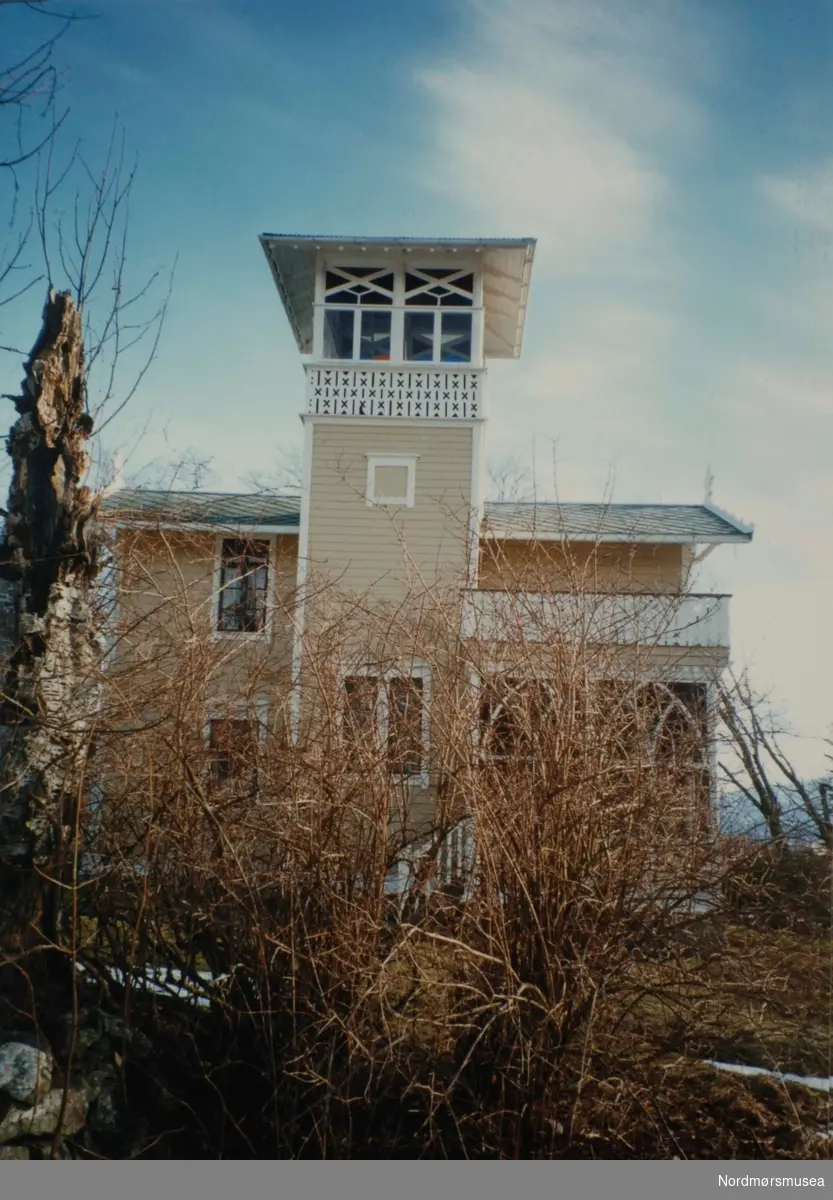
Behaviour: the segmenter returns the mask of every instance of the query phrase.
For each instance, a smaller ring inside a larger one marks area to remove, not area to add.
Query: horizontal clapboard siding
[[[559,545],[523,540],[489,541],[481,542],[479,588],[519,591],[558,590],[617,591],[676,591],[681,587],[685,563],[690,555],[685,556],[681,545],[645,544],[633,547],[611,543],[595,545],[574,542],[567,550]]]
[[[403,594],[410,573],[417,588],[439,582],[452,583],[465,573],[472,455],[472,428],[350,425],[315,424],[313,438],[308,554],[310,571],[327,573],[346,592],[360,593],[371,587],[379,598],[394,599]],[[414,508],[370,507],[366,504],[367,455],[418,454]]]

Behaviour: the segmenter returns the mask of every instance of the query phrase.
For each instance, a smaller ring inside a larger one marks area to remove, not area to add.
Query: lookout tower
[[[372,589],[392,599],[402,590],[405,559],[426,583],[456,575],[473,580],[477,529],[482,507],[482,470],[487,409],[487,360],[520,356],[535,241],[531,239],[434,239],[329,238],[265,234],[260,239],[300,351],[306,378],[304,475],[300,517],[299,584],[311,569],[331,575],[348,591]]]

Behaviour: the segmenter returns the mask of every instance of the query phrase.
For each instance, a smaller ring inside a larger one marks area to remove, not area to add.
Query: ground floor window
[[[488,681],[481,690],[478,717],[479,746],[484,757],[493,762],[533,762],[547,752],[547,743],[558,731],[565,732],[569,723],[568,706],[573,705],[575,698],[570,691],[547,680],[501,676]]]
[[[708,766],[709,729],[706,685],[698,682],[638,683],[622,680],[604,680],[582,685],[563,686],[541,679],[506,676],[496,676],[481,685],[478,716],[478,743],[482,759],[494,763],[530,764],[563,757],[565,740],[573,738],[573,750],[582,743],[588,747],[602,740],[608,743],[612,753],[626,758],[643,753],[661,765],[675,761],[686,769],[702,769]]]
[[[233,781],[255,782],[257,778],[258,757],[263,733],[263,725],[257,716],[233,716],[211,717],[207,723],[207,745],[211,778],[217,784]]]
[[[373,754],[393,777],[425,781],[428,770],[428,694],[430,681],[427,669],[415,668],[408,673],[390,672],[375,674],[368,671],[346,676],[343,683],[343,714],[342,727],[346,743],[346,753],[353,751]]]

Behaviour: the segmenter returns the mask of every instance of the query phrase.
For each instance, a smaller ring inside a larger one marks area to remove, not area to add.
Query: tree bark
[[[41,961],[55,969],[55,956],[42,951],[60,942],[61,915],[72,879],[74,836],[98,694],[96,674],[100,657],[92,610],[92,588],[97,572],[97,549],[91,528],[97,502],[90,489],[80,484],[90,461],[84,448],[93,426],[86,407],[82,317],[69,294],[49,290],[40,334],[26,363],[20,396],[11,397],[19,415],[6,441],[13,467],[4,532],[0,546],[0,655],[5,648],[5,676],[0,695],[0,935],[5,962],[16,962],[30,977]]]

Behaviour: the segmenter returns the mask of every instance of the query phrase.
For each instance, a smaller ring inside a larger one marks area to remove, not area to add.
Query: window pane
[[[353,312],[337,310],[325,310],[324,319],[324,357],[332,359],[353,359],[353,335],[355,314]]]
[[[410,361],[432,361],[434,357],[434,313],[407,312],[404,317],[405,327],[405,360]]]
[[[325,273],[325,303],[330,304],[345,304],[392,305],[393,274],[375,267],[336,268]]]
[[[471,338],[472,318],[470,313],[444,312],[441,318],[441,362],[471,362]]]
[[[530,758],[536,749],[547,749],[547,735],[555,729],[558,721],[558,710],[555,689],[544,681],[508,679],[496,681],[482,693],[480,708],[481,746],[486,753],[499,760],[518,756],[525,760]]]
[[[359,303],[358,294],[346,289],[342,289],[338,291],[331,293],[326,296],[326,303],[336,305],[348,304],[355,305]]]
[[[390,357],[391,325],[391,314],[386,312],[363,311],[361,315],[360,348],[360,356],[361,360],[388,361]]]
[[[471,306],[473,302],[473,289],[474,283],[472,273],[452,280],[441,303],[444,306]],[[451,292],[450,288],[456,289]]]
[[[376,737],[376,708],[378,693],[378,679],[372,676],[360,675],[348,677],[344,680],[343,734],[350,748],[357,750],[374,744]]]
[[[393,774],[407,776],[421,773],[423,764],[423,682],[421,678],[396,678],[388,682],[388,766]]]
[[[218,616],[218,629],[223,632],[259,632],[265,628],[267,602],[269,543],[264,541],[249,542],[233,539],[225,539],[222,546]]]
[[[379,500],[388,499],[406,501],[408,492],[408,468],[404,466],[376,466],[374,474],[374,486],[373,491],[374,499]]]
[[[254,767],[256,754],[256,735],[251,723],[244,719],[211,720],[209,728],[209,746],[212,763],[212,773],[216,779],[223,780],[238,777],[249,767]]]

